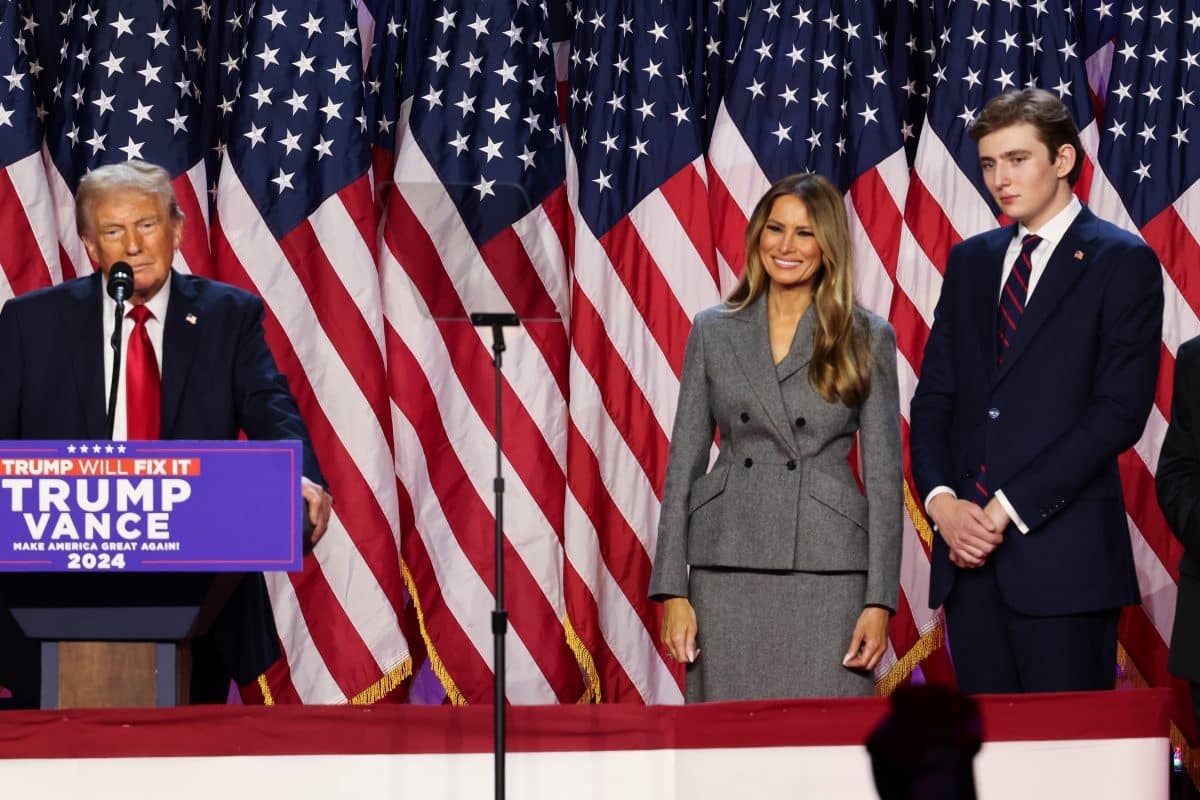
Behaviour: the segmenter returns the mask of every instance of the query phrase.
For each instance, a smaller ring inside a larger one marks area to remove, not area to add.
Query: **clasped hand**
[[[939,494],[929,503],[929,512],[949,549],[951,562],[962,568],[980,568],[1003,539],[1003,532],[1010,520],[1006,511],[995,497],[991,498],[984,508],[972,502],[956,498],[950,494]]]

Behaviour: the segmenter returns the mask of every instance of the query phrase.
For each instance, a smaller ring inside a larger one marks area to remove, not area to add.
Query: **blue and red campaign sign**
[[[295,441],[0,441],[0,572],[101,571],[295,571],[302,567],[301,445]]]

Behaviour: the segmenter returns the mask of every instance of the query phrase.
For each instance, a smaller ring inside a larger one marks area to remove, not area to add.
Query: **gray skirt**
[[[688,703],[711,701],[755,699],[867,696],[874,693],[873,675],[867,671],[846,669],[841,663],[864,605],[866,574],[859,572],[822,573],[691,567],[688,596],[697,614],[699,656],[686,670],[685,698]]]

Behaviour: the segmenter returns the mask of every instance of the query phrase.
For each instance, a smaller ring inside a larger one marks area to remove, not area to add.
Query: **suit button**
[[[966,469],[964,473],[964,477],[968,479],[973,478],[974,476],[973,470],[969,469]]]
[[[795,460],[789,460],[786,464],[786,468],[791,471],[795,470],[797,466]]]
[[[744,461],[744,465],[747,469],[748,468],[752,467],[753,463],[753,459],[751,458],[746,458]]]
[[[995,420],[1000,416],[1000,412],[998,408],[993,407],[987,412],[990,419]]]
[[[806,425],[806,419],[803,417],[798,417],[795,421],[795,425],[801,428]]]
[[[743,423],[747,423],[750,418],[748,413],[744,412],[740,414],[740,419]]]

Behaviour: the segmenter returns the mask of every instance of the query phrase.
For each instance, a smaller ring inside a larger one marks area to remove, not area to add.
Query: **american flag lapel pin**
[[[1073,255],[1073,258],[1078,261],[1082,261],[1084,257],[1084,254],[1082,250],[1076,250]]]
[[[186,315],[185,319],[187,323],[193,326],[197,324],[197,315],[190,313]]]

